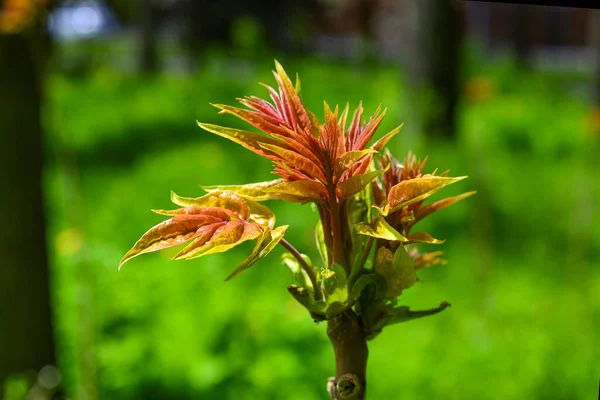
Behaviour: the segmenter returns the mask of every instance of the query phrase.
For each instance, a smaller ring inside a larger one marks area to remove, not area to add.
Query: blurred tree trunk
[[[43,152],[42,143],[41,110],[41,34],[31,31],[28,36],[17,34],[0,35],[0,141],[0,170],[2,174],[2,195],[0,199],[0,208],[3,212],[0,224],[0,253],[1,257],[0,276],[0,384],[9,374],[30,369],[38,370],[45,365],[55,365],[54,344],[50,301],[42,183]]]
[[[228,47],[231,45],[231,39],[232,21],[235,14],[232,10],[239,10],[239,5],[235,4],[229,0],[214,1],[206,0],[181,0],[180,11],[185,22],[185,36],[184,34],[185,45],[193,52],[199,55],[211,45],[216,44]]]
[[[463,2],[451,0],[406,0],[408,29],[409,36],[407,64],[408,80],[412,87],[415,110],[419,118],[420,131],[429,136],[436,137],[443,136],[451,138],[456,134],[457,124],[456,113],[460,92],[459,70],[465,17]]]
[[[595,52],[596,58],[595,70],[594,75],[593,94],[592,92],[594,104],[596,108],[600,108],[600,10],[591,10],[591,35],[590,42],[591,42]]]
[[[516,4],[518,5],[512,5],[514,8],[514,22],[511,37],[512,45],[518,66],[523,69],[527,69],[530,67],[530,63],[529,59],[533,49],[532,30],[531,32],[534,13],[534,6]]]
[[[157,38],[157,23],[159,11],[155,5],[153,0],[139,0],[138,16],[139,20],[140,49],[139,68],[142,73],[154,73],[158,71],[159,64],[158,61]]]

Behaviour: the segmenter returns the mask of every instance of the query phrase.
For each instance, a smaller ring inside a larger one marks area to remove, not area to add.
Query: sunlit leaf
[[[280,91],[283,99],[287,100],[287,104],[291,107],[293,114],[293,119],[297,121],[291,127],[295,127],[297,123],[301,129],[305,129],[310,126],[310,122],[308,114],[295,88],[284,69],[279,62],[275,59],[276,72],[275,77],[279,85]],[[299,80],[297,80],[298,88],[300,88]]]
[[[298,95],[300,95],[301,91],[301,83],[300,78],[298,72],[296,75],[295,89]]]
[[[378,217],[375,222],[375,227],[372,227],[370,224],[363,222],[356,224],[355,227],[358,233],[364,235],[386,240],[393,241],[400,241],[404,242],[408,240],[398,232],[391,226],[387,223],[383,217]]]
[[[356,194],[365,189],[365,187],[384,171],[377,170],[358,175],[352,176],[348,179],[338,184],[336,188],[336,194],[340,200],[344,200]]]
[[[423,232],[419,232],[415,233],[409,234],[407,238],[409,243],[420,243],[437,244],[441,244],[445,242],[445,240],[442,240],[436,239],[431,236],[427,233]]]
[[[372,149],[365,149],[363,150],[356,150],[345,152],[337,161],[338,167],[340,171],[344,171],[351,165],[360,159],[364,157],[369,154],[373,154],[377,152],[376,150]]]
[[[321,184],[315,181],[302,180],[290,182],[286,181],[270,187],[266,188],[264,192],[277,196],[283,200],[304,203],[311,201],[322,201],[322,200],[326,194],[325,190]]]
[[[417,212],[415,219],[415,223],[431,214],[435,212],[451,205],[478,192],[475,191],[470,191],[472,192],[467,192],[460,195],[447,198],[443,199],[427,205],[421,206]]]
[[[435,193],[442,188],[453,183],[457,182],[466,178],[466,176],[452,178],[446,177],[425,175],[419,178],[411,179],[402,181],[391,188],[388,194],[389,210],[388,212],[391,213],[416,202],[423,200]]]
[[[189,207],[185,209],[172,211],[173,218],[163,222],[153,227],[146,232],[125,255],[120,263],[119,268],[128,260],[139,255],[160,250],[178,245],[193,239],[205,242],[211,238],[217,229],[224,227],[231,221],[231,214],[222,209],[213,208]]]
[[[245,241],[254,239],[261,235],[263,231],[259,225],[238,220],[230,222],[226,225],[218,228],[208,240],[201,240],[205,238],[200,237],[194,240],[177,254],[172,258],[176,260],[196,258],[207,255],[226,251],[240,244]]]
[[[387,143],[400,131],[404,124],[401,124],[385,135],[374,143],[370,148],[376,150],[374,151],[379,151],[384,148]]]
[[[264,113],[259,113],[249,110],[227,105],[217,104],[210,104],[220,109],[220,114],[227,113],[235,116],[246,122],[247,122],[263,132],[269,135],[273,133],[285,134],[285,128],[280,125],[282,121]],[[260,135],[258,136],[265,137]]]
[[[226,209],[235,212],[241,219],[248,219],[250,215],[250,208],[244,199],[243,199],[234,193],[223,191],[215,191],[198,198],[183,197],[178,195],[174,192],[171,192],[171,201],[175,204],[182,207],[216,207]]]
[[[278,145],[266,144],[261,143],[260,146],[265,149],[275,154],[283,159],[290,166],[292,166],[297,169],[304,172],[310,176],[318,179],[325,183],[326,180],[325,175],[319,166],[316,165],[312,160],[292,150],[284,149]]]
[[[284,225],[272,230],[265,230],[256,245],[250,256],[234,269],[230,275],[226,279],[226,281],[234,278],[241,274],[260,260],[268,255],[280,241],[283,237],[288,225]]]
[[[246,148],[266,158],[273,159],[273,157],[270,153],[265,151],[260,145],[263,144],[281,146],[282,143],[271,138],[251,132],[238,129],[223,127],[211,124],[203,123],[197,121],[197,124],[203,129],[209,132],[219,135],[241,145]]]
[[[272,194],[265,192],[265,189],[272,187],[285,181],[285,179],[277,179],[273,180],[243,185],[225,185],[205,186],[201,186],[201,188],[208,192],[221,191],[228,191],[236,194],[245,199],[257,201],[262,201],[269,200],[274,198]]]

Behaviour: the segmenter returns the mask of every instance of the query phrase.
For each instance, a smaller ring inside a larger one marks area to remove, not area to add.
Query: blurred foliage
[[[46,175],[55,307],[60,363],[68,390],[77,391],[82,352],[96,353],[101,399],[327,399],[323,377],[334,372],[334,359],[322,325],[316,325],[284,289],[294,278],[280,263],[281,249],[240,278],[224,284],[223,280],[250,248],[181,263],[166,262],[177,249],[135,259],[117,273],[118,261],[145,228],[162,220],[149,209],[168,208],[170,189],[184,196],[201,196],[200,184],[237,184],[269,179],[270,163],[197,127],[195,120],[242,126],[234,117],[220,116],[208,103],[231,103],[233,99],[261,90],[256,81],[271,83],[272,57],[256,63],[212,55],[197,74],[186,77],[160,76],[145,79],[104,68],[81,80],[54,73],[49,80],[49,99],[45,112],[49,166]],[[369,114],[381,103],[389,109],[380,132],[386,132],[404,120],[406,127],[389,146],[399,155],[411,150],[454,174],[470,176],[469,187],[479,194],[420,226],[448,243],[441,246],[450,262],[422,272],[422,281],[402,298],[408,304],[421,309],[447,299],[453,307],[439,316],[390,328],[370,344],[369,399],[584,399],[596,394],[600,351],[600,225],[597,214],[600,201],[600,137],[586,128],[588,109],[578,90],[587,82],[579,76],[517,72],[507,63],[479,68],[472,62],[460,109],[460,133],[455,143],[429,142],[411,130],[402,75],[394,66],[355,65],[305,58],[285,63],[291,75],[296,69],[302,77],[304,98],[309,107],[319,111],[323,98],[331,104],[363,101]],[[312,232],[318,216],[307,206],[271,202],[281,224],[291,224],[287,237],[302,251],[314,258]],[[96,337],[93,348],[82,350],[77,343],[89,333]],[[80,323],[84,311],[94,316],[91,326]],[[464,187],[450,188],[443,195],[458,194]],[[255,45],[250,41],[239,44],[248,49]],[[80,304],[92,298],[87,309]]]

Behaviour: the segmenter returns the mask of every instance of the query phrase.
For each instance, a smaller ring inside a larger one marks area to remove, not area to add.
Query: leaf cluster
[[[198,122],[201,128],[230,140],[271,161],[278,179],[242,185],[203,186],[206,195],[196,198],[184,198],[172,193],[171,200],[181,209],[154,211],[172,218],[148,230],[124,257],[121,264],[138,255],[188,243],[173,259],[190,259],[228,250],[246,241],[257,240],[252,252],[226,279],[237,276],[269,254],[278,243],[290,252],[283,255],[282,261],[292,272],[296,282],[287,289],[316,321],[329,320],[351,309],[361,318],[370,338],[375,337],[385,326],[440,312],[448,306],[446,302],[431,310],[413,311],[407,306],[398,306],[400,295],[418,281],[417,270],[445,263],[441,251],[421,253],[416,245],[444,243],[425,232],[411,232],[414,225],[430,215],[475,193],[469,192],[427,204],[426,200],[441,189],[467,177],[449,177],[447,173],[425,173],[426,159],[420,160],[410,153],[400,164],[384,146],[401,130],[402,124],[369,146],[385,114],[380,108],[365,122],[362,117],[363,109],[360,104],[349,119],[349,104],[342,110],[324,105],[325,122],[321,122],[302,102],[299,79],[293,84],[280,64],[276,62],[275,79],[279,88],[266,87],[272,102],[253,96],[238,99],[246,108],[216,105],[223,113],[232,114],[258,129],[258,133]],[[321,259],[315,263],[283,238],[288,226],[275,227],[275,216],[261,201],[276,200],[313,204],[320,217],[314,235]]]

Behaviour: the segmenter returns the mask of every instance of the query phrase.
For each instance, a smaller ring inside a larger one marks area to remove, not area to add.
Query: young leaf
[[[265,230],[262,235],[261,239],[257,243],[251,255],[233,270],[231,274],[226,279],[226,281],[233,279],[245,271],[257,262],[268,255],[270,253],[283,237],[288,225],[284,225],[272,230]]]
[[[403,290],[412,286],[416,281],[416,275],[411,258],[406,251],[403,245],[400,245],[395,253],[383,246],[378,249],[376,255],[374,268],[375,272],[383,277],[386,283],[385,299],[395,302],[397,297],[401,295]]]
[[[274,180],[243,185],[226,185],[204,186],[200,187],[207,192],[224,191],[232,192],[245,199],[256,201],[263,201],[273,199],[273,195],[265,192],[265,189],[272,187],[285,181],[285,179],[276,179]]]
[[[413,262],[403,245],[399,246],[394,255],[393,263],[394,267],[398,273],[398,282],[399,288],[403,290],[412,287],[416,282],[416,274],[414,268]]]
[[[369,224],[362,222],[355,225],[356,230],[360,234],[386,240],[393,241],[397,241],[406,242],[408,239],[403,236],[387,223],[383,217],[378,217],[375,222],[375,229]]]
[[[209,132],[219,135],[241,145],[249,150],[269,159],[275,158],[261,147],[261,144],[268,144],[278,146],[282,146],[282,143],[278,141],[268,137],[251,132],[238,129],[223,127],[211,124],[203,123],[197,121],[197,124],[203,129]]]
[[[250,209],[250,213],[249,220],[257,223],[262,226],[273,229],[275,224],[275,216],[271,210],[267,207],[257,202],[250,200],[246,200],[247,204],[248,204]]]
[[[374,151],[379,151],[384,148],[387,143],[400,131],[404,124],[402,122],[402,124],[395,128],[391,131],[375,142],[370,148],[376,150]]]
[[[291,112],[292,120],[296,122],[303,130],[310,127],[310,121],[306,110],[295,88],[284,69],[279,62],[275,60],[276,72],[274,75],[278,83],[281,93],[283,99],[287,98],[286,100]],[[299,80],[297,80],[298,88],[300,88]],[[295,128],[296,123],[291,125]]]
[[[356,150],[345,152],[337,161],[338,166],[338,170],[340,174],[344,171],[354,163],[362,158],[366,155],[376,153],[377,151],[373,149],[366,149],[362,150]]]
[[[246,202],[242,198],[231,192],[219,191],[215,191],[198,198],[191,198],[178,196],[175,192],[171,192],[171,201],[175,204],[181,207],[216,207],[229,210],[235,212],[241,219],[248,219],[250,215],[250,208]]]
[[[328,305],[338,302],[345,303],[348,297],[347,279],[345,270],[339,265],[335,263],[321,271],[321,287],[326,296],[326,301]]]
[[[315,181],[305,180],[300,180],[291,182],[286,181],[265,189],[265,193],[284,199],[288,201],[304,203],[311,201],[320,202],[326,195],[325,190],[321,184]]]
[[[315,240],[319,254],[320,254],[323,265],[329,265],[327,247],[325,242],[323,226],[321,221],[319,221],[315,229]]]
[[[296,285],[289,285],[288,288],[289,293],[303,306],[309,310],[311,310],[312,297],[307,289],[300,287]]]
[[[308,274],[302,267],[299,262],[292,254],[288,253],[284,253],[282,256],[282,264],[288,267],[292,272],[298,284],[302,287],[307,289],[313,293],[314,289],[313,285]],[[312,269],[312,264],[308,256],[302,254],[302,257]]]
[[[374,271],[384,279],[385,283],[385,291],[384,298],[390,300],[397,298],[402,292],[401,288],[398,281],[398,272],[393,265],[394,255],[388,248],[381,246],[376,253],[374,263]]]
[[[409,243],[420,243],[437,244],[441,244],[445,242],[445,240],[439,240],[432,237],[427,233],[423,232],[419,232],[415,233],[409,234],[407,238]]]
[[[352,176],[348,179],[338,184],[336,188],[336,192],[337,196],[340,201],[344,200],[358,193],[364,189],[369,183],[384,171],[377,170],[358,175]]]
[[[296,285],[289,285],[288,290],[293,297],[310,312],[315,321],[320,321],[325,319],[325,313],[326,305],[323,300],[315,300],[310,291],[304,288],[300,287]]]
[[[442,302],[438,307],[426,310],[415,311],[411,311],[408,306],[403,306],[393,309],[389,318],[387,321],[386,326],[404,322],[415,319],[436,314],[451,306],[446,302]]]
[[[381,275],[374,273],[369,273],[360,276],[356,281],[353,286],[348,297],[348,304],[351,305],[355,303],[358,299],[363,290],[369,285],[374,285],[378,291],[383,291],[386,285]]]
[[[224,210],[216,208],[206,208],[190,207],[185,209],[175,210],[172,218],[153,227],[145,233],[125,255],[119,264],[119,268],[126,262],[132,258],[145,253],[152,252],[171,247],[181,244],[195,238],[205,242],[210,239],[216,230],[225,226],[231,221],[231,215]]]
[[[472,192],[467,192],[460,195],[447,198],[443,199],[427,205],[421,206],[417,212],[415,219],[415,223],[436,211],[440,210],[451,205],[478,192],[475,191],[470,191]]]
[[[207,238],[199,237],[192,242],[172,258],[176,260],[196,258],[207,255],[226,251],[240,244],[245,241],[254,239],[261,235],[263,229],[257,224],[247,222],[238,220],[233,220],[224,226],[217,228],[212,236]]]
[[[402,181],[391,188],[388,194],[389,209],[389,213],[394,212],[411,204],[425,199],[435,193],[442,188],[453,183],[457,182],[466,178],[466,176],[453,178],[444,177],[429,175],[425,175],[419,178],[411,179]]]
[[[321,182],[325,182],[326,178],[321,167],[317,165],[311,160],[303,155],[300,154],[293,150],[289,150],[284,148],[279,145],[259,143],[261,147],[276,155],[283,160],[289,165],[305,173],[310,176],[320,180]]]

